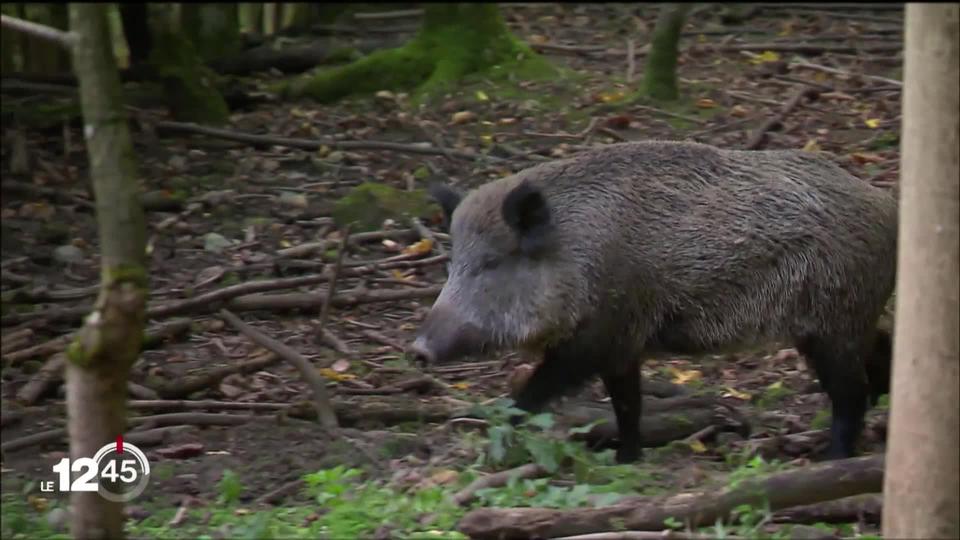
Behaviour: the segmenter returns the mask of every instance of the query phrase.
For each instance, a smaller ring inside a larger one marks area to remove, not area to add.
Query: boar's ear
[[[443,229],[448,229],[452,221],[452,216],[454,211],[461,201],[463,197],[462,193],[442,183],[434,182],[428,188],[428,192],[435,201],[440,205],[444,215]]]
[[[546,243],[551,223],[550,213],[546,200],[540,190],[523,181],[505,196],[502,207],[502,215],[504,220],[519,236],[521,250],[531,255]]]

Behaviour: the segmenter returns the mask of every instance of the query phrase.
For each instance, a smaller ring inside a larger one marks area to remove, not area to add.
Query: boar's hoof
[[[629,464],[641,461],[642,457],[642,450],[639,448],[630,448],[625,446],[621,446],[617,449],[615,458],[618,464]]]

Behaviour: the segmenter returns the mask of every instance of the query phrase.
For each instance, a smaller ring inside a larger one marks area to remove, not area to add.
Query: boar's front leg
[[[642,449],[640,429],[640,422],[642,402],[639,361],[631,360],[618,371],[609,371],[601,376],[605,387],[611,399],[611,403],[615,413],[620,444],[616,454],[617,463],[629,463],[637,461],[642,457]]]
[[[571,340],[547,348],[544,352],[543,358],[516,397],[516,407],[531,413],[540,412],[551,400],[575,390],[591,380],[597,373],[596,364],[591,361],[591,352],[577,346],[577,341]]]

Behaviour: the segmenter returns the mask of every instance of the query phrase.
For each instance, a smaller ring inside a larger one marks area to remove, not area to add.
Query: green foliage
[[[243,486],[241,481],[237,474],[230,470],[225,470],[218,484],[218,490],[220,493],[220,502],[229,504],[237,501],[243,490]]]
[[[815,416],[812,420],[810,424],[811,429],[825,429],[829,427],[831,422],[832,416],[830,410],[826,409],[822,409],[817,412]]]
[[[795,392],[789,388],[783,385],[783,381],[778,381],[765,388],[763,393],[757,401],[758,406],[762,408],[771,408],[782,401],[787,397],[794,394]]]
[[[321,102],[331,102],[351,94],[368,94],[380,90],[416,90],[413,98],[417,100],[445,91],[455,82],[472,73],[493,72],[521,72],[528,78],[552,76],[555,72],[551,65],[510,33],[495,4],[461,4],[427,4],[422,30],[410,42],[399,48],[377,51],[348,65],[320,71],[289,83],[282,83],[274,90],[294,96],[306,95]]]
[[[4,493],[0,507],[0,538],[12,540],[32,540],[36,539],[57,540],[68,540],[73,537],[67,531],[57,531],[49,523],[45,516],[40,513],[31,506],[23,495],[16,493]],[[55,506],[48,511],[53,511],[58,506]]]

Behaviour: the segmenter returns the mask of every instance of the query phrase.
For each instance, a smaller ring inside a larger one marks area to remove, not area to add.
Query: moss
[[[157,46],[152,49],[150,62],[156,72],[157,78],[163,85],[166,101],[173,115],[177,120],[210,124],[221,124],[226,122],[230,111],[214,84],[215,74],[201,63],[196,51],[188,39],[177,33],[161,29],[156,37]]]
[[[282,93],[294,96],[307,96],[321,102],[330,102],[352,94],[367,94],[380,90],[415,90],[414,99],[420,100],[445,90],[453,83],[472,73],[487,72],[516,72],[532,78],[538,78],[555,73],[551,65],[510,34],[495,4],[462,4],[431,4],[427,6],[422,29],[413,40],[402,47],[375,52],[349,65],[320,71],[276,88]]]
[[[333,217],[338,226],[342,227],[350,223],[353,224],[352,232],[358,232],[376,230],[381,228],[384,220],[389,219],[402,223],[412,216],[417,217],[424,216],[436,210],[436,206],[424,190],[404,191],[382,184],[366,182],[352,189],[347,195],[334,204]]]

